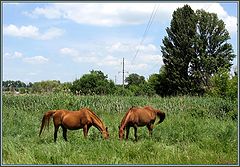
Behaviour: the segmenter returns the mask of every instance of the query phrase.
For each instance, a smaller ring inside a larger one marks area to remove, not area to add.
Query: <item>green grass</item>
[[[75,96],[60,94],[55,95],[51,94],[47,95],[28,95],[20,96],[4,95],[3,100],[2,123],[3,127],[2,146],[2,156],[3,164],[238,164],[238,147],[237,102],[218,98],[206,97],[170,97],[166,98],[154,97],[150,98],[146,97],[95,96]],[[103,140],[100,133],[96,128],[92,127],[89,132],[88,138],[84,139],[82,130],[72,131],[68,131],[68,143],[63,140],[61,128],[59,131],[57,143],[53,143],[53,123],[51,122],[49,130],[45,129],[41,137],[38,136],[42,117],[45,112],[52,109],[63,109],[76,110],[83,107],[90,107],[104,122],[109,128],[110,140]],[[147,127],[138,128],[138,132],[139,140],[135,143],[133,135],[133,129],[130,129],[130,139],[127,141],[118,141],[118,127],[123,116],[130,106],[142,106],[150,105],[156,108],[160,109],[166,113],[166,119],[160,124],[154,128],[152,139],[148,135]]]

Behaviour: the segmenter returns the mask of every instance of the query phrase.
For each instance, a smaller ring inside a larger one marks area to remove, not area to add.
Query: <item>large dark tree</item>
[[[210,79],[213,74],[217,73],[219,69],[225,68],[226,70],[230,70],[231,66],[232,66],[231,62],[235,56],[233,53],[232,45],[226,41],[231,38],[230,37],[228,32],[225,27],[224,21],[218,19],[217,14],[213,13],[209,13],[203,10],[196,10],[197,20],[197,29],[194,48],[195,52],[194,56],[192,59],[190,67],[190,73],[192,81],[194,87],[196,92],[205,92],[209,85]]]
[[[170,27],[166,29],[168,36],[165,36],[163,40],[163,46],[161,46],[163,58],[163,61],[165,65],[166,74],[166,80],[168,84],[168,88],[166,88],[170,94],[183,93],[187,93],[190,87],[188,71],[189,65],[194,54],[194,50],[193,48],[196,31],[196,16],[194,12],[190,6],[186,5],[183,7],[178,9],[173,13],[171,22]]]
[[[226,29],[223,21],[218,19],[216,14],[206,12],[203,10],[198,10],[195,14],[189,5],[185,5],[185,6],[174,11],[170,26],[171,27],[166,29],[167,33],[163,40],[163,46],[161,46],[163,57],[163,61],[165,65],[167,87],[166,88],[168,93],[172,95],[174,94],[203,93],[209,84],[210,77],[217,72],[220,67],[223,68],[230,69],[231,65],[231,62],[235,56],[233,53],[232,46],[227,41],[230,37]]]

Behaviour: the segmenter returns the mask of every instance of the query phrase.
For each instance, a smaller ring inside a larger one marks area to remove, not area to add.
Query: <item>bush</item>
[[[238,86],[238,79],[236,74],[231,78],[230,79],[230,75],[227,69],[221,69],[211,78],[210,83],[210,87],[207,91],[207,94],[211,96],[226,98],[235,99],[237,98]]]

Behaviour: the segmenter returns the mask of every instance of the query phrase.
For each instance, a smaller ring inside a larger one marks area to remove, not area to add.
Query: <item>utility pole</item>
[[[125,75],[123,74],[127,73],[129,73],[125,71],[124,62],[124,57],[123,60],[122,64],[123,64],[122,68],[122,72],[118,72],[118,73],[122,73],[123,75],[122,76],[122,81],[123,79],[122,83],[123,81],[122,86],[124,90],[124,85]]]

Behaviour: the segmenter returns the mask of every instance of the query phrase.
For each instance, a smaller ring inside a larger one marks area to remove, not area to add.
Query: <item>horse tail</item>
[[[162,121],[163,123],[163,121],[165,118],[165,113],[160,111],[161,110],[156,110],[157,115],[159,118],[160,119],[157,124],[160,124]]]
[[[49,121],[52,116],[56,111],[49,111],[45,113],[42,119],[42,122],[40,131],[39,136],[41,135],[42,131],[46,124],[47,123],[49,129]]]

